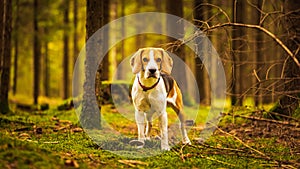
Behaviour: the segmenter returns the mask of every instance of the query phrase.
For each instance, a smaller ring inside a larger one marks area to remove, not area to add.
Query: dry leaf
[[[65,165],[70,166],[75,168],[79,168],[79,165],[76,160],[72,160],[68,159],[69,160],[65,160]]]
[[[32,137],[28,134],[26,133],[21,133],[19,136],[20,139],[24,139],[24,140]]]
[[[84,130],[82,128],[78,127],[77,128],[73,128],[72,131],[75,132],[82,132]]]
[[[118,160],[118,162],[128,165],[132,167],[135,167],[137,165],[144,165],[148,166],[148,163],[142,162],[143,161],[133,160]]]

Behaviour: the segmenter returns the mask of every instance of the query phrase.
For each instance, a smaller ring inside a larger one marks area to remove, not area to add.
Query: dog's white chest
[[[150,102],[148,97],[144,96],[140,97],[136,97],[134,101],[135,104],[139,111],[141,111],[146,112],[150,110],[151,106]]]
[[[133,95],[133,101],[135,105],[135,106],[139,111],[146,112],[152,111],[153,112],[163,110],[166,105],[166,97],[163,93],[156,89],[153,89],[153,90],[146,92],[145,92],[138,90]]]

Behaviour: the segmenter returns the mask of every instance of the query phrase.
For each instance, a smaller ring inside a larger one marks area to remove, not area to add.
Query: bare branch
[[[263,27],[262,27],[258,25],[249,24],[237,23],[233,23],[229,22],[229,23],[218,24],[210,27],[205,30],[203,30],[204,32],[213,30],[218,28],[230,26],[244,27],[249,28],[257,29],[263,32],[276,41],[283,49],[294,61],[297,65],[299,67],[300,67],[300,63],[296,57],[288,47],[278,38],[271,32]]]

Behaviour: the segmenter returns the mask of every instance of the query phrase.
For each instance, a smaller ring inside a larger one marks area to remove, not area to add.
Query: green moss
[[[100,132],[94,131],[103,144],[97,144],[84,132],[74,132],[73,129],[79,127],[78,118],[73,110],[65,111],[50,110],[42,112],[16,112],[10,115],[0,115],[0,168],[66,168],[66,160],[72,160],[77,162],[80,168],[183,168],[265,168],[280,167],[274,160],[286,162],[291,162],[299,160],[291,148],[282,143],[278,143],[276,138],[249,138],[245,143],[253,148],[267,155],[272,160],[268,160],[263,156],[247,147],[233,137],[223,134],[216,134],[209,138],[204,144],[199,144],[193,141],[193,146],[187,146],[182,149],[182,145],[176,145],[168,152],[157,153],[153,156],[144,158],[138,157],[133,158],[135,152],[129,150],[135,150],[128,143],[130,139],[123,136],[115,136],[111,133],[112,137],[107,137]],[[134,121],[123,121],[124,117],[113,111],[111,106],[104,106],[102,110],[106,112],[102,115],[109,124],[114,124],[115,129],[119,130],[128,136],[136,138],[137,134]],[[145,149],[139,149],[145,153],[154,153],[159,150],[160,142],[155,140],[146,141]],[[196,120],[197,125],[202,124],[207,116],[209,107],[201,107]],[[121,163],[120,160],[134,160],[144,162],[142,163]],[[189,132],[191,139],[199,136],[199,132]],[[243,109],[236,113],[247,114],[250,112]],[[194,113],[194,108],[187,108],[187,113]],[[36,131],[37,127],[42,128],[42,132],[39,135]],[[119,156],[115,153],[126,155],[124,156]],[[242,123],[242,119],[238,119],[239,123]],[[63,129],[53,130],[60,127]],[[174,120],[172,115],[170,121]],[[28,137],[21,137],[22,134]],[[247,138],[239,138],[243,140]]]

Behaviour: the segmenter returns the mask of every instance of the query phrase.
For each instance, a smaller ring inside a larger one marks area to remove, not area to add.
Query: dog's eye
[[[147,58],[143,58],[143,62],[148,62],[148,59]]]
[[[161,58],[157,58],[156,60],[157,62],[161,62]]]

